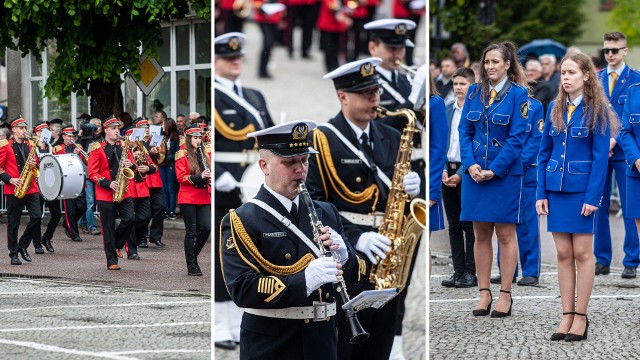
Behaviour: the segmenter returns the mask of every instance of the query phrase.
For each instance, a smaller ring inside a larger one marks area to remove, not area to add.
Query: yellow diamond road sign
[[[149,95],[153,89],[162,78],[165,72],[156,59],[148,57],[146,53],[142,53],[140,60],[140,80],[135,80],[140,89],[142,90],[145,95]]]

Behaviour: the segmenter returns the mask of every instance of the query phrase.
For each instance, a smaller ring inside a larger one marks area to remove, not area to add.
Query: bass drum
[[[246,168],[242,176],[241,182],[236,185],[240,188],[241,194],[241,198],[243,203],[250,199],[254,198],[257,194],[261,186],[265,182],[265,178],[264,174],[260,168],[259,162],[255,162]]]
[[[59,155],[46,155],[41,158],[39,167],[40,175],[37,180],[40,192],[43,198],[48,201],[59,199],[73,199],[78,197],[81,193],[85,184],[85,176],[82,162],[79,156],[75,154],[63,154]]]

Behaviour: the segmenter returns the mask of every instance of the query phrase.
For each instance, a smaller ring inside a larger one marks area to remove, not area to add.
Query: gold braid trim
[[[342,181],[339,177],[333,161],[330,148],[325,134],[318,130],[314,131],[314,140],[315,148],[319,151],[322,158],[321,165],[320,164],[320,160],[318,166],[325,190],[325,194],[327,194],[326,184],[324,184],[324,172],[328,173],[327,177],[332,187],[341,198],[350,203],[359,204],[374,198],[374,202],[372,208],[375,209],[379,198],[379,192],[376,184],[372,184],[359,194],[351,191],[349,189]]]
[[[248,139],[247,134],[255,131],[255,126],[252,124],[250,124],[243,129],[235,130],[228,126],[219,114],[217,110],[214,110],[214,120],[215,130],[219,132],[222,136],[230,140],[235,141],[243,141]]]
[[[305,255],[294,264],[289,266],[280,266],[271,263],[263,257],[247,233],[240,219],[234,210],[230,210],[229,215],[230,217],[231,233],[238,252],[245,262],[249,263],[245,257],[241,254],[235,239],[239,239],[246,248],[251,256],[268,272],[272,274],[284,276],[292,275],[304,270],[315,257],[309,253]]]

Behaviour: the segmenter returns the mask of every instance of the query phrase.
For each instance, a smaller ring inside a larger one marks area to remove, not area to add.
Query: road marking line
[[[592,295],[590,299],[595,299],[599,298],[604,299],[609,299],[632,298],[640,298],[640,294],[636,294],[630,295],[629,293],[625,295]],[[466,298],[464,299],[436,299],[428,301],[431,303],[440,303],[457,302],[476,301],[480,298]],[[559,295],[540,295],[538,296],[513,296],[514,299],[521,299],[525,300],[530,299],[552,299],[559,298]],[[499,297],[494,297],[495,300]]]
[[[143,324],[122,325],[120,324],[98,325],[90,326],[71,326],[53,327],[31,328],[0,329],[0,333],[18,332],[39,331],[62,330],[94,329],[113,328],[138,328],[161,327],[190,326],[188,325],[206,325],[210,326],[212,322],[184,322],[180,323],[165,323]]]
[[[210,301],[183,301],[161,302],[138,303],[122,304],[107,304],[85,305],[76,305],[56,306],[36,307],[26,308],[22,308],[0,309],[0,313],[4,313],[37,310],[65,309],[78,308],[88,308],[111,307],[125,307],[144,306],[163,305],[186,304],[209,304],[212,302]]]
[[[86,294],[90,292],[86,291],[23,291],[21,292],[0,292],[0,296],[10,295],[11,296],[19,295],[23,295],[42,294],[40,295],[49,294]]]
[[[432,275],[431,278],[447,278],[451,276],[451,274],[439,274],[435,275]],[[541,271],[540,276],[557,275],[557,271],[553,272],[542,272]],[[497,274],[491,274],[491,277],[500,275],[496,273]]]
[[[0,339],[0,343],[3,344],[19,346],[31,348],[37,350],[55,352],[76,355],[90,356],[94,357],[98,357],[117,360],[138,360],[137,358],[117,355],[118,354],[112,354],[105,352],[94,352],[79,350],[63,348],[51,345],[42,344],[33,342],[18,341],[5,339]]]
[[[212,351],[209,349],[198,350],[182,349],[165,349],[163,350],[138,350],[126,351],[112,352],[108,352],[108,354],[119,355],[138,354],[142,354],[165,353],[209,353]]]

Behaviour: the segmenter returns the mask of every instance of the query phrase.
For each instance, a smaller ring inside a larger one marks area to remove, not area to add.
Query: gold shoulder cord
[[[242,129],[234,130],[226,124],[215,108],[214,113],[214,120],[215,130],[220,133],[224,137],[233,141],[243,141],[248,139],[247,134],[255,131],[255,127],[252,123]]]
[[[244,257],[239,248],[237,242],[238,238],[246,248],[251,256],[268,272],[272,274],[286,276],[295,274],[305,269],[314,258],[314,256],[309,253],[305,255],[294,264],[289,266],[280,266],[271,263],[263,257],[247,233],[240,219],[234,209],[229,212],[230,219],[231,235],[238,253],[245,262],[257,271],[256,267],[252,264]]]
[[[324,173],[327,172],[329,176],[327,177],[332,187],[339,196],[346,201],[355,204],[360,204],[372,198],[374,198],[372,209],[375,209],[379,198],[379,192],[376,184],[372,184],[359,194],[351,191],[348,188],[339,177],[332,158],[329,145],[325,135],[320,131],[316,130],[314,133],[314,140],[315,148],[319,151],[323,161],[318,166],[325,190],[325,194],[327,193],[326,184],[324,184]]]

